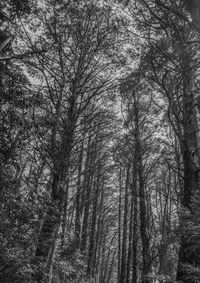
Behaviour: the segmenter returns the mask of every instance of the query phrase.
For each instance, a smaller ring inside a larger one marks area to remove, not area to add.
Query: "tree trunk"
[[[98,218],[97,223],[97,230],[95,242],[96,243],[95,248],[94,256],[93,269],[94,269],[96,274],[99,274],[100,267],[100,263],[101,249],[103,243],[102,242],[104,230],[103,221],[102,217],[103,211],[104,193],[104,182],[101,187],[100,201],[99,210]]]
[[[51,268],[47,271],[51,271],[53,267],[54,258],[56,246],[57,237],[55,232],[59,229],[61,218],[63,203],[63,199],[66,194],[66,181],[69,176],[71,153],[72,150],[74,133],[76,121],[76,113],[73,112],[75,102],[71,99],[71,103],[69,106],[68,121],[67,119],[62,139],[61,152],[58,153],[56,147],[56,142],[57,124],[55,124],[52,133],[52,159],[53,163],[52,178],[51,203],[48,207],[44,221],[38,237],[38,242],[35,255],[36,259],[41,258],[47,260],[47,264],[46,268],[48,269],[48,260],[50,252],[51,254]],[[59,115],[59,108],[58,110],[58,117]],[[60,103],[58,107],[60,107]]]
[[[142,169],[142,165],[140,160],[139,171],[139,197],[140,217],[140,229],[142,245],[143,261],[143,267],[141,283],[149,283],[150,281],[148,278],[148,274],[150,270],[149,261],[150,263],[149,256],[149,240],[147,231],[146,212],[145,190],[145,186],[143,178]]]
[[[121,204],[122,200],[122,171],[120,167],[119,178],[119,207],[118,214],[119,212],[118,217],[118,283],[120,283],[121,266],[121,216],[122,202]]]
[[[132,281],[130,282],[134,283],[137,283],[137,264],[138,260],[137,249],[138,242],[137,244],[138,230],[138,200],[137,181],[137,165],[138,167],[137,160],[137,155],[135,155],[135,160],[133,165],[132,182],[132,193],[131,191],[133,206],[133,223],[132,228],[133,226],[132,237]]]
[[[127,256],[127,235],[128,231],[127,227],[128,217],[128,194],[129,182],[129,178],[130,164],[127,169],[126,179],[125,190],[125,194],[124,211],[123,228],[122,248],[121,261],[121,270],[120,279],[120,283],[124,283],[126,282],[126,278]]]
[[[54,260],[56,249],[57,240],[58,236],[59,224],[56,224],[53,234],[51,248],[50,247],[47,263],[47,282],[50,283],[51,283],[53,272],[53,268]]]
[[[129,223],[129,233],[128,248],[127,265],[126,269],[127,269],[126,279],[126,283],[130,283],[130,274],[132,262],[132,246],[133,242],[132,244],[133,237],[132,239],[133,235],[133,215],[134,201],[133,194],[131,197],[131,207]]]
[[[138,243],[137,239],[138,235],[136,234],[138,234],[137,229],[138,231],[138,204],[137,191],[135,186],[135,193],[133,197],[134,197],[134,210],[133,227],[133,248],[132,246],[133,253],[132,274],[132,283],[137,283],[137,266],[138,258],[137,247]]]
[[[140,123],[140,111],[139,98],[135,96],[137,95],[134,93],[134,112],[135,134],[135,150],[137,166],[138,175],[139,191],[139,199],[140,221],[140,230],[142,246],[143,268],[141,278],[141,283],[148,283],[151,281],[148,279],[148,275],[150,270],[149,262],[150,264],[149,255],[149,241],[147,229],[148,225],[147,220],[147,211],[146,206],[145,191],[144,172],[143,174],[144,169],[143,167],[142,152],[142,148],[140,134],[139,121]]]
[[[91,189],[93,181],[93,175],[95,159],[96,151],[94,144],[91,144],[90,147],[88,154],[89,161],[88,166],[89,167],[86,167],[87,172],[85,177],[86,177],[84,184],[85,189],[84,206],[84,214],[82,227],[81,244],[81,250],[84,251],[85,251],[87,242],[88,234],[88,221],[89,219],[90,205]]]
[[[187,46],[181,46],[180,55],[180,62],[182,70],[183,88],[183,141],[181,145],[182,154],[183,158],[184,174],[184,187],[182,203],[183,208],[190,211],[192,217],[194,213],[192,206],[192,200],[198,187],[198,174],[195,162],[194,162],[196,158],[198,165],[199,163],[199,159],[197,134],[198,130],[196,114],[194,104],[195,102],[194,97],[193,82],[193,78],[191,62],[191,55],[189,50],[191,46],[185,45]],[[200,250],[199,246],[195,242],[195,237],[190,237],[189,232],[184,229],[182,233],[179,254],[179,258],[177,272],[177,281],[194,283],[197,282],[194,272],[191,273],[191,268],[194,268],[200,265]],[[183,219],[180,221],[183,221],[182,226],[187,226],[187,223]]]
[[[75,210],[76,208],[75,215],[75,235],[76,245],[78,249],[80,246],[81,227],[81,222],[80,218],[81,216],[80,205],[81,187],[81,178],[82,168],[83,158],[84,140],[84,136],[83,138],[79,157],[78,168],[78,173],[77,188],[75,202]]]
[[[113,253],[112,259],[109,267],[107,281],[105,282],[110,283],[111,281],[111,279],[113,271],[115,265],[115,261],[116,249]]]
[[[67,212],[68,206],[69,190],[69,178],[67,178],[66,183],[66,189],[64,193],[64,199],[62,215],[62,228],[61,243],[61,247],[62,249],[65,243],[65,237],[67,221]]]
[[[97,175],[96,185],[94,182],[94,201],[92,215],[92,220],[90,230],[89,245],[88,258],[88,262],[87,273],[92,275],[93,277],[94,273],[93,267],[94,265],[94,258],[95,240],[96,223],[97,213],[97,207],[99,192],[99,182],[100,174],[99,170],[100,166],[99,165],[97,171],[98,177]]]

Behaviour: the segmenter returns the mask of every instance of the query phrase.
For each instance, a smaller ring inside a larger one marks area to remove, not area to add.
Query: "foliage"
[[[199,240],[200,219],[199,202],[199,95],[199,44],[194,27],[197,23],[190,6],[185,7],[191,12],[194,23],[190,23],[182,1],[141,0],[135,1],[56,1],[52,0],[38,1],[10,1],[0,2],[0,216],[0,282],[64,282],[101,283],[174,282],[178,280],[192,283],[200,279]]]

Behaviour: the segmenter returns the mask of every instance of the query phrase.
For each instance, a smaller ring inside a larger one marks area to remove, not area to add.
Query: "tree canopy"
[[[134,0],[124,1],[110,0],[56,1],[52,0],[14,1],[0,2],[0,217],[0,282],[27,283],[71,283],[193,283],[200,282],[200,196],[199,192],[200,162],[200,98],[199,94],[200,76],[200,2],[181,0]]]

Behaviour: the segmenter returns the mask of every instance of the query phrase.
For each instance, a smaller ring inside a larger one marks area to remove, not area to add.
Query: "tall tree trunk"
[[[137,277],[137,271],[138,255],[137,251],[138,241],[137,242],[138,235],[138,231],[137,233],[138,227],[138,200],[136,186],[135,188],[135,192],[133,198],[134,196],[134,210],[133,227],[133,245],[132,250],[133,256],[132,254],[133,259],[132,266],[132,283],[136,283],[138,282]]]
[[[131,282],[133,283],[137,283],[137,267],[138,257],[137,250],[138,242],[137,244],[138,232],[138,200],[137,181],[137,166],[138,168],[137,159],[137,155],[135,155],[135,160],[133,165],[132,180],[132,191],[131,191],[133,206],[133,220],[132,243],[132,278]]]
[[[56,142],[57,124],[55,124],[52,133],[52,159],[53,163],[52,178],[51,201],[47,209],[46,215],[39,234],[37,246],[35,254],[35,258],[42,258],[47,261],[47,269],[44,273],[46,274],[50,272],[51,273],[53,266],[57,237],[57,232],[59,228],[60,224],[63,204],[63,199],[66,194],[66,181],[69,176],[69,172],[70,164],[71,154],[73,143],[73,139],[76,121],[76,114],[73,110],[75,101],[71,100],[71,104],[69,106],[68,119],[64,128],[61,147],[61,152],[58,153],[56,149]],[[42,280],[45,282],[49,282],[49,276],[45,275],[45,279]],[[59,117],[59,104],[58,109],[58,119]],[[51,262],[49,262],[49,253],[50,255]]]
[[[82,145],[81,143],[81,148],[79,156],[78,169],[78,173],[77,188],[75,200],[75,210],[76,208],[75,215],[75,239],[77,248],[81,247],[80,246],[81,227],[81,221],[80,219],[81,215],[80,206],[81,188],[81,177],[82,169],[83,157],[84,141],[84,137],[83,135]]]
[[[184,174],[184,187],[182,204],[185,209],[190,210],[191,216],[195,214],[192,207],[192,200],[198,188],[198,174],[195,162],[195,158],[199,164],[198,144],[197,135],[198,130],[196,114],[194,104],[195,102],[194,97],[193,82],[193,78],[191,62],[192,58],[191,56],[190,47],[186,43],[186,46],[181,46],[180,57],[180,62],[182,70],[183,88],[183,141],[181,145],[182,154],[183,158]],[[191,268],[194,268],[200,265],[200,249],[195,241],[197,240],[194,236],[190,237],[187,232],[183,230],[180,245],[178,266],[177,273],[177,281],[194,283],[198,281],[195,278],[195,274],[191,273]],[[184,227],[187,223],[182,223]]]
[[[101,251],[100,255],[101,255],[99,267],[99,283],[104,283],[105,273],[104,274],[105,269],[104,269],[106,252],[105,248],[106,244],[106,234],[104,228],[102,232],[101,245]]]
[[[85,189],[84,206],[84,214],[82,227],[81,244],[81,250],[84,251],[86,250],[86,247],[88,235],[88,224],[90,208],[91,193],[91,189],[93,181],[94,166],[95,162],[96,154],[96,148],[94,144],[92,143],[89,150],[89,157],[88,155],[89,161],[89,166],[85,169],[89,171],[86,174],[86,180],[84,184]]]
[[[53,234],[51,246],[51,249],[50,247],[47,263],[47,282],[50,283],[51,283],[52,278],[53,274],[53,270],[54,258],[56,250],[57,240],[58,236],[59,224],[56,224]]]
[[[69,190],[69,178],[67,178],[66,183],[66,188],[64,194],[64,200],[62,214],[62,228],[61,243],[61,247],[62,249],[65,243],[65,237],[67,221],[67,212],[68,206]]]
[[[122,202],[121,204],[122,200],[122,171],[120,167],[119,178],[119,201],[118,218],[118,283],[120,283],[121,266],[121,216]]]
[[[128,231],[127,227],[128,217],[128,195],[129,181],[130,165],[128,165],[126,177],[125,192],[124,210],[123,228],[122,248],[121,261],[121,270],[120,279],[120,283],[124,283],[126,282],[126,278],[127,256],[127,235]]]
[[[100,259],[101,255],[102,241],[104,230],[103,215],[102,217],[103,211],[104,193],[104,182],[101,187],[100,200],[99,210],[97,224],[97,230],[95,242],[96,243],[95,247],[94,258],[93,269],[94,269],[96,274],[100,274]]]
[[[93,205],[92,218],[90,230],[89,245],[88,258],[88,262],[87,273],[92,275],[93,277],[94,273],[94,269],[93,271],[94,263],[94,258],[95,240],[96,223],[97,215],[97,207],[99,192],[99,187],[100,171],[100,167],[98,164],[97,171],[97,179],[95,184],[94,182],[94,201]]]
[[[106,283],[112,282],[111,281],[111,279],[113,271],[115,265],[115,261],[116,251],[116,249],[113,253],[112,259],[108,270],[108,274]]]
[[[132,239],[133,235],[133,213],[134,203],[134,199],[132,195],[131,197],[131,207],[129,223],[129,234],[128,247],[127,264],[127,268],[126,266],[127,271],[126,278],[126,283],[130,283],[130,274],[132,262],[132,246],[133,242],[132,244],[133,237]]]
[[[150,263],[149,256],[149,240],[147,231],[146,210],[145,191],[145,186],[143,178],[142,165],[140,160],[139,173],[139,197],[140,217],[140,229],[142,245],[143,263],[143,269],[141,282],[144,283],[149,283],[150,281],[148,278],[148,274],[150,270],[149,261]]]
[[[111,268],[111,266],[109,264],[110,258],[111,260],[112,248],[113,242],[116,236],[116,235],[115,233],[112,237],[111,242],[110,240],[109,251],[108,249],[106,260],[104,264],[104,278],[103,282],[108,283],[110,282],[108,281],[110,276]]]
[[[143,268],[141,278],[141,283],[148,283],[151,281],[148,279],[148,275],[150,270],[149,262],[150,264],[149,255],[149,241],[147,229],[148,225],[147,220],[147,212],[146,205],[145,188],[144,175],[143,171],[144,171],[143,165],[142,154],[142,148],[141,141],[139,124],[140,122],[140,104],[139,97],[136,97],[136,94],[134,94],[134,112],[135,134],[135,147],[138,176],[139,190],[139,199],[140,221],[140,230],[142,246]]]

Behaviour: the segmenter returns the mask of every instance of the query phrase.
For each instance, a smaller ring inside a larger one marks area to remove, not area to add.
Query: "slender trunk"
[[[121,169],[120,167],[119,178],[119,207],[118,214],[119,212],[118,221],[118,227],[119,225],[118,232],[118,283],[120,283],[121,266],[121,210],[122,206],[121,202],[122,194],[122,174]]]
[[[69,178],[67,178],[66,183],[66,187],[64,195],[63,211],[62,214],[62,228],[61,243],[61,247],[62,249],[65,243],[65,237],[67,221],[67,212],[68,206],[69,190]]]
[[[90,208],[91,189],[93,181],[94,166],[96,154],[96,150],[94,144],[92,144],[91,147],[91,152],[89,152],[89,164],[88,168],[85,169],[88,170],[85,184],[86,188],[84,202],[84,214],[82,227],[81,244],[81,250],[84,251],[86,250],[86,247],[88,235],[88,224]]]
[[[149,261],[150,263],[149,256],[149,241],[147,229],[147,211],[146,207],[145,190],[145,185],[143,173],[144,168],[143,167],[142,152],[142,148],[140,134],[139,122],[140,116],[140,111],[139,98],[137,98],[135,93],[134,100],[134,110],[135,134],[135,140],[136,146],[135,150],[136,154],[137,170],[138,174],[139,192],[139,199],[140,221],[140,230],[142,246],[143,267],[142,272],[141,279],[141,283],[149,283],[148,275],[150,270]]]
[[[137,192],[135,192],[134,196],[134,210],[133,227],[133,245],[132,250],[133,256],[132,254],[133,259],[132,268],[132,283],[136,283],[138,282],[137,277],[137,269],[138,255],[137,250],[138,242],[137,244],[138,231],[137,233],[138,227],[138,205]],[[135,190],[136,191],[136,187]]]
[[[56,152],[56,137],[57,129],[56,131],[57,123],[54,127],[52,131],[52,160],[53,162],[52,179],[51,202],[48,207],[45,218],[43,223],[38,237],[38,241],[35,256],[35,258],[42,258],[48,262],[49,254],[51,254],[51,262],[46,267],[50,266],[49,272],[53,269],[54,257],[56,249],[56,245],[57,237],[55,231],[59,229],[61,218],[63,203],[63,199],[66,194],[66,188],[65,184],[67,179],[69,175],[69,171],[70,163],[74,132],[76,122],[75,118],[75,114],[69,111],[68,116],[68,120],[63,133],[61,148],[62,148],[61,152]],[[69,107],[73,109],[73,104]],[[58,117],[59,115],[59,108],[58,110]]]
[[[92,216],[92,221],[90,229],[89,245],[88,258],[88,262],[87,273],[92,275],[92,276],[94,275],[93,268],[92,268],[94,265],[94,256],[95,238],[96,224],[97,212],[97,208],[99,188],[99,173],[98,171],[97,184],[94,184],[95,197],[94,200]]]
[[[127,265],[126,283],[130,283],[130,275],[132,260],[132,246],[133,242],[132,244],[133,237],[132,239],[133,233],[133,216],[134,200],[132,195],[131,197],[131,209],[130,213],[129,228],[129,235],[128,248]]]
[[[59,225],[57,224],[54,230],[52,240],[51,249],[50,247],[47,263],[47,283],[51,283],[53,272],[54,256],[55,256],[57,241],[58,235]]]
[[[184,208],[190,211],[193,216],[194,212],[192,208],[192,199],[198,189],[198,174],[195,162],[196,159],[198,164],[199,164],[198,140],[197,137],[198,128],[197,123],[196,113],[194,105],[195,101],[194,99],[193,80],[193,76],[191,68],[191,55],[187,45],[185,47],[181,45],[180,59],[180,63],[182,68],[183,88],[183,141],[181,145],[184,167],[184,187],[182,204]],[[194,283],[198,281],[194,277],[190,270],[189,266],[193,268],[200,265],[200,250],[196,242],[197,240],[195,236],[191,237],[188,232],[184,231],[182,233],[179,254],[179,258],[177,272],[177,281],[187,282]]]
[[[105,256],[105,252],[106,248],[105,250],[106,241],[106,237],[103,233],[101,243],[102,248],[101,249],[101,256],[99,270],[100,268],[99,275],[99,283],[104,283],[104,279],[105,275],[104,272]],[[103,232],[104,234],[104,231]]]
[[[137,181],[137,166],[138,168],[137,159],[137,154],[135,157],[135,161],[133,165],[133,174],[132,178],[133,182],[132,187],[132,193],[131,191],[133,206],[133,220],[132,243],[132,283],[137,283],[137,260],[138,262],[137,254],[137,250],[138,242],[137,244],[138,232],[138,200]]]
[[[130,164],[127,169],[126,183],[125,188],[125,194],[124,211],[123,227],[123,231],[122,248],[121,265],[120,283],[125,283],[126,281],[126,273],[127,255],[127,230],[128,212],[128,194],[129,182],[129,178]]]
[[[145,191],[145,186],[144,182],[143,177],[142,161],[140,159],[139,170],[139,193],[139,197],[140,217],[140,229],[142,245],[143,255],[143,267],[142,278],[141,282],[144,283],[149,283],[150,281],[148,278],[148,274],[150,270],[149,261],[149,240],[147,230],[147,223],[146,218],[147,220],[146,210]]]
[[[110,267],[109,262],[111,257],[112,249],[113,242],[115,238],[116,234],[115,233],[112,237],[109,247],[109,251],[108,251],[106,260],[104,266],[104,281],[102,282],[109,282],[108,279],[110,275],[109,276],[110,272]]]
[[[82,229],[81,240],[81,250],[84,251],[86,250],[86,247],[88,235],[88,225],[90,208],[90,204],[91,188],[93,180],[92,171],[92,164],[93,162],[91,160],[90,171],[88,175],[87,187],[86,188],[84,204],[84,213]]]
[[[116,249],[113,253],[112,259],[109,267],[107,281],[105,282],[109,283],[111,280],[110,281],[113,271],[113,270],[115,266],[114,262],[115,264]]]
[[[76,245],[78,249],[80,247],[81,225],[80,219],[81,215],[80,206],[81,186],[81,178],[82,168],[83,158],[84,140],[84,135],[83,138],[80,152],[78,166],[78,173],[77,188],[75,202],[75,210],[76,208],[75,217],[75,233]]]
[[[81,198],[80,203],[80,209],[79,213],[84,213],[83,218],[81,233],[80,245],[80,249],[83,250],[84,250],[85,246],[85,241],[87,229],[87,224],[89,209],[88,204],[89,206],[89,200],[91,188],[90,189],[91,170],[91,158],[92,160],[91,151],[91,138],[89,137],[87,148],[87,152],[86,157],[84,164],[84,172],[83,189]],[[86,205],[88,207],[85,209]]]
[[[94,257],[95,258],[94,261],[95,267],[93,264],[93,269],[94,269],[96,274],[100,274],[100,262],[101,250],[103,234],[104,229],[102,216],[103,210],[104,192],[104,183],[101,187],[100,204],[99,208],[99,212],[97,224],[96,242]]]

